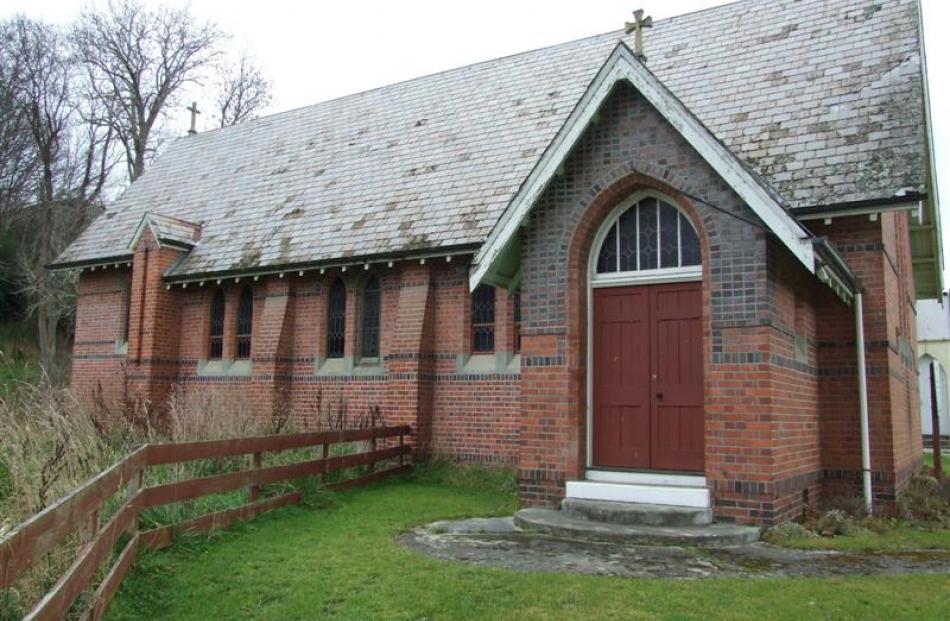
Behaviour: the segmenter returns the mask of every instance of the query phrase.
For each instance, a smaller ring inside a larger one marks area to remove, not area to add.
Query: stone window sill
[[[509,352],[497,352],[490,354],[460,355],[457,359],[457,373],[461,375],[475,375],[520,373],[520,355],[513,355]]]
[[[247,377],[252,375],[253,369],[253,364],[251,360],[247,359],[234,360],[228,359],[217,359],[213,360],[199,360],[198,364],[197,375],[201,377],[211,377],[215,376],[234,377]]]
[[[318,359],[315,364],[315,374],[322,377],[329,376],[374,376],[383,375],[385,371],[380,358],[372,358],[360,359],[354,363],[353,357],[345,357],[342,358]]]

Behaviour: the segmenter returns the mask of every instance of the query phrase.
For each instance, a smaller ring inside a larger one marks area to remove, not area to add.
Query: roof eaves
[[[788,213],[778,194],[721,143],[634,55],[621,40],[616,46],[504,212],[475,258],[470,278],[470,287],[474,289],[492,268],[494,261],[517,232],[518,228],[546,188],[558,168],[568,156],[602,103],[618,81],[626,80],[646,98],[736,192],[778,237],[811,273],[816,269],[810,233]]]
[[[166,283],[186,283],[228,278],[262,276],[274,274],[311,271],[315,269],[333,269],[360,265],[367,266],[402,261],[434,259],[444,257],[451,262],[451,257],[468,256],[473,255],[480,244],[460,244],[452,246],[412,249],[394,252],[369,255],[355,255],[350,257],[298,262],[243,267],[221,270],[199,271],[180,271],[187,263],[185,255],[165,272],[163,279]]]
[[[112,266],[116,267],[120,264],[130,262],[133,256],[131,253],[128,254],[115,255],[75,261],[59,261],[45,265],[47,270],[54,271],[73,269],[82,269]]]

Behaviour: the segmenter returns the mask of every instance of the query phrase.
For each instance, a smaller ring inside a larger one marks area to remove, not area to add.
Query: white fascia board
[[[149,214],[146,212],[142,217],[129,243],[128,248],[129,252],[134,252],[135,247],[138,243],[146,229],[151,229],[153,235],[157,241],[158,237],[153,228]]]
[[[511,239],[562,163],[566,159],[593,117],[616,83],[625,80],[643,95],[776,235],[811,273],[815,273],[815,260],[809,234],[727,148],[720,143],[672,93],[636,59],[631,51],[621,43],[616,47],[504,213],[475,257],[469,285],[472,290],[483,280],[498,255]]]
[[[918,211],[922,209],[922,202],[918,200],[905,202],[876,205],[871,205],[847,209],[833,210],[801,214],[795,214],[795,217],[800,221],[820,220],[831,219],[860,215],[865,215],[885,213],[895,211]]]

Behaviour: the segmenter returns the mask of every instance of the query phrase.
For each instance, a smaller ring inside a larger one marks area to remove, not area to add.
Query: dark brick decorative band
[[[764,356],[762,352],[732,352],[728,353],[713,353],[712,360],[713,364],[762,364],[764,361]]]
[[[820,370],[816,367],[784,356],[776,355],[772,355],[770,358],[772,362],[775,366],[786,368],[801,372],[813,376],[818,376]]]
[[[526,367],[562,367],[567,365],[566,356],[528,356],[521,359],[521,364]]]
[[[83,354],[73,353],[73,360],[97,360],[116,359],[120,359],[124,360],[127,356],[124,354]]]

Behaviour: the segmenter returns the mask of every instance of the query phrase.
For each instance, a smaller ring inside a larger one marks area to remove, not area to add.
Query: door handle
[[[657,392],[656,394],[656,398],[658,399],[662,399],[663,397],[663,393],[661,392]]]

